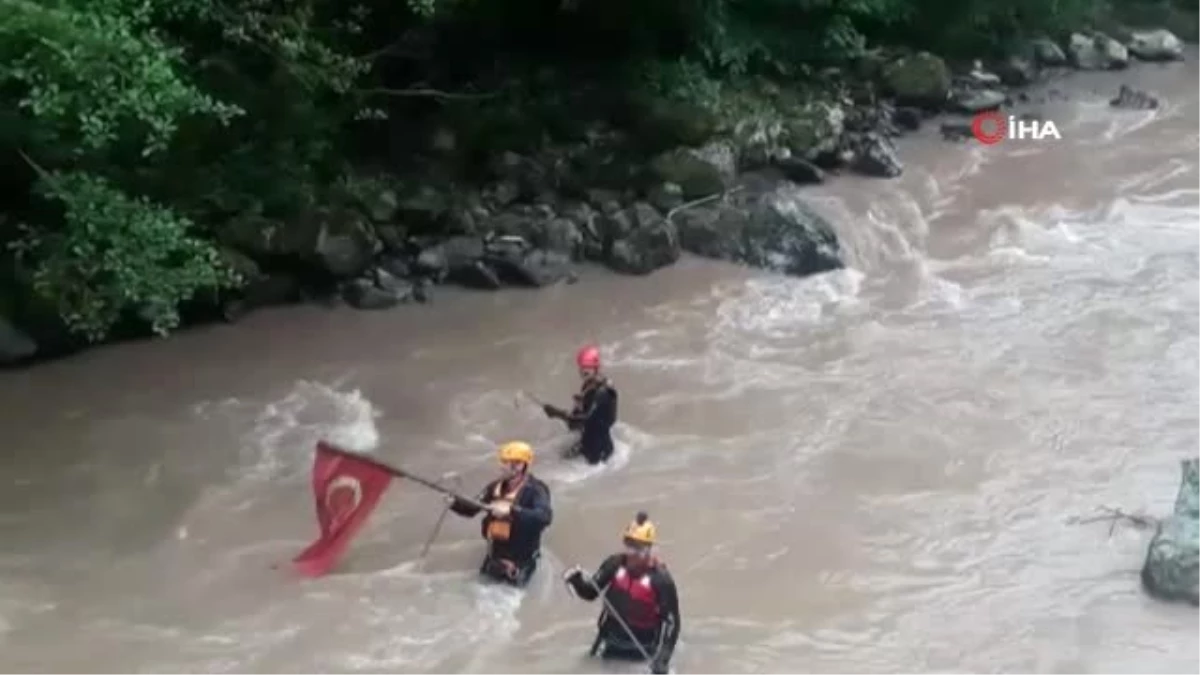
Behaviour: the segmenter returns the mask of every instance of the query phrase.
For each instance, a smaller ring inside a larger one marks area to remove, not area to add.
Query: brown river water
[[[1198,672],[1198,611],[1148,600],[1137,577],[1149,533],[1071,521],[1104,505],[1165,514],[1176,496],[1179,460],[1197,453],[1200,211],[1196,51],[1183,64],[1140,67],[1135,75],[1079,74],[1055,85],[1072,94],[1042,109],[1063,133],[1063,141],[945,144],[931,130],[901,143],[906,175],[891,181],[846,178],[801,193],[837,221],[852,268],[800,281],[695,259],[641,280],[590,272],[577,286],[494,294],[443,291],[432,305],[376,314],[300,306],[258,313],[237,325],[195,329],[165,341],[113,346],[0,378],[0,421],[9,445],[0,459],[0,670],[109,672],[645,672],[587,659],[597,608],[570,598],[558,578],[571,563],[591,569],[619,544],[619,533],[638,508],[651,512],[682,595],[683,629],[675,672]],[[540,573],[525,593],[475,581],[482,548],[475,522],[450,519],[425,560],[418,559],[442,503],[426,489],[396,484],[337,574],[301,582],[282,565],[316,534],[309,478],[314,440],[326,436],[431,476],[457,471],[472,491],[491,476],[497,442],[523,437],[543,448],[536,469],[553,489],[556,511]],[[575,348],[594,339],[623,398],[618,453],[611,466],[589,470],[554,456],[564,434],[516,392],[569,401]],[[1112,111],[1106,102],[1121,81],[1133,81],[1165,98],[1158,111]]]

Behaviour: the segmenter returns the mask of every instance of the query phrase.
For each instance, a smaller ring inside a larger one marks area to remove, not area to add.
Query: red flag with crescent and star
[[[312,483],[320,532],[319,538],[293,559],[294,568],[303,576],[319,577],[333,569],[348,547],[351,540],[363,526],[389,486],[393,476],[386,468],[368,459],[354,456],[322,441],[317,444],[312,474]]]

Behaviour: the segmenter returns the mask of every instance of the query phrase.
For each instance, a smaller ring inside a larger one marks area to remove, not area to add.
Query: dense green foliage
[[[867,44],[893,43],[961,53],[997,48],[1021,34],[1074,27],[1101,9],[1098,0],[516,0],[501,2],[410,0],[406,3],[330,0],[0,0],[0,90],[3,100],[0,141],[7,171],[0,235],[4,250],[0,298],[34,294],[80,335],[99,340],[123,317],[132,316],[162,333],[179,324],[179,306],[198,292],[230,287],[239,281],[214,243],[218,228],[236,215],[256,215],[283,221],[331,197],[332,186],[346,186],[351,166],[394,166],[404,161],[403,143],[392,143],[397,130],[445,102],[427,90],[465,88],[469,82],[509,82],[509,74],[534,72],[538,65],[631,77],[651,91],[702,101],[720,97],[720,81],[752,74],[791,78],[862,53]]]

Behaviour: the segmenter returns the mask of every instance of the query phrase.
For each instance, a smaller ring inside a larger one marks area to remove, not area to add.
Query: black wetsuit
[[[549,405],[544,407],[547,415],[564,421],[570,430],[580,432],[580,437],[572,454],[581,454],[589,464],[596,464],[607,461],[613,455],[614,445],[611,435],[611,429],[617,420],[618,408],[618,395],[616,390],[606,378],[586,381],[579,394],[575,395],[575,405],[569,413]]]
[[[658,561],[641,573],[631,574],[626,564],[626,554],[620,553],[608,557],[589,580],[580,573],[566,578],[577,596],[590,602],[604,592],[609,605],[621,616],[630,632],[610,615],[607,606],[599,617],[597,637],[592,649],[593,656],[644,661],[649,655],[653,673],[667,673],[681,630],[681,621],[677,588],[666,567]]]
[[[545,483],[529,474],[513,497],[511,486],[505,486],[503,480],[497,480],[488,484],[476,499],[485,505],[505,497],[507,492],[514,506],[508,518],[501,521],[488,513],[481,522],[481,533],[489,542],[489,549],[479,571],[486,576],[521,587],[527,584],[537,567],[542,533],[552,523],[553,515],[550,492]],[[456,514],[466,517],[473,517],[481,511],[476,506],[457,500],[450,507]],[[506,537],[496,537],[495,524],[507,522],[509,531]]]

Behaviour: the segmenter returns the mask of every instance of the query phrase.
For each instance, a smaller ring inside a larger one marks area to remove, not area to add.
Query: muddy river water
[[[0,670],[164,672],[644,672],[587,660],[597,607],[571,599],[558,579],[567,565],[596,566],[637,509],[650,511],[681,592],[684,622],[676,672],[892,671],[1197,672],[1200,621],[1194,608],[1158,604],[1140,592],[1138,574],[1149,533],[1071,521],[1104,505],[1165,514],[1175,498],[1179,460],[1197,453],[1200,212],[1196,52],[1183,64],[1141,67],[1136,75],[1080,74],[1055,85],[1071,94],[1041,109],[1062,131],[1063,141],[949,145],[929,133],[902,141],[906,175],[891,181],[845,178],[801,194],[838,223],[850,269],[800,281],[695,259],[643,279],[588,273],[580,284],[533,292],[441,292],[434,305],[381,313],[302,307],[259,312],[238,325],[194,329],[167,341],[114,346],[26,371],[0,374],[0,422],[9,444],[0,460]],[[553,488],[556,512],[541,570],[525,594],[475,582],[482,546],[475,522],[450,520],[424,561],[417,558],[441,505],[427,490],[399,484],[389,493],[337,575],[301,582],[279,567],[311,540],[315,527],[308,481],[313,441],[326,436],[435,477],[455,470],[472,491],[491,476],[497,442],[523,437],[543,448],[536,470]],[[521,389],[566,402],[576,384],[571,357],[580,343],[600,343],[623,403],[613,464],[594,471],[554,457],[562,432],[516,394]],[[1106,103],[1121,81],[1134,81],[1165,100],[1157,111],[1112,111]]]

